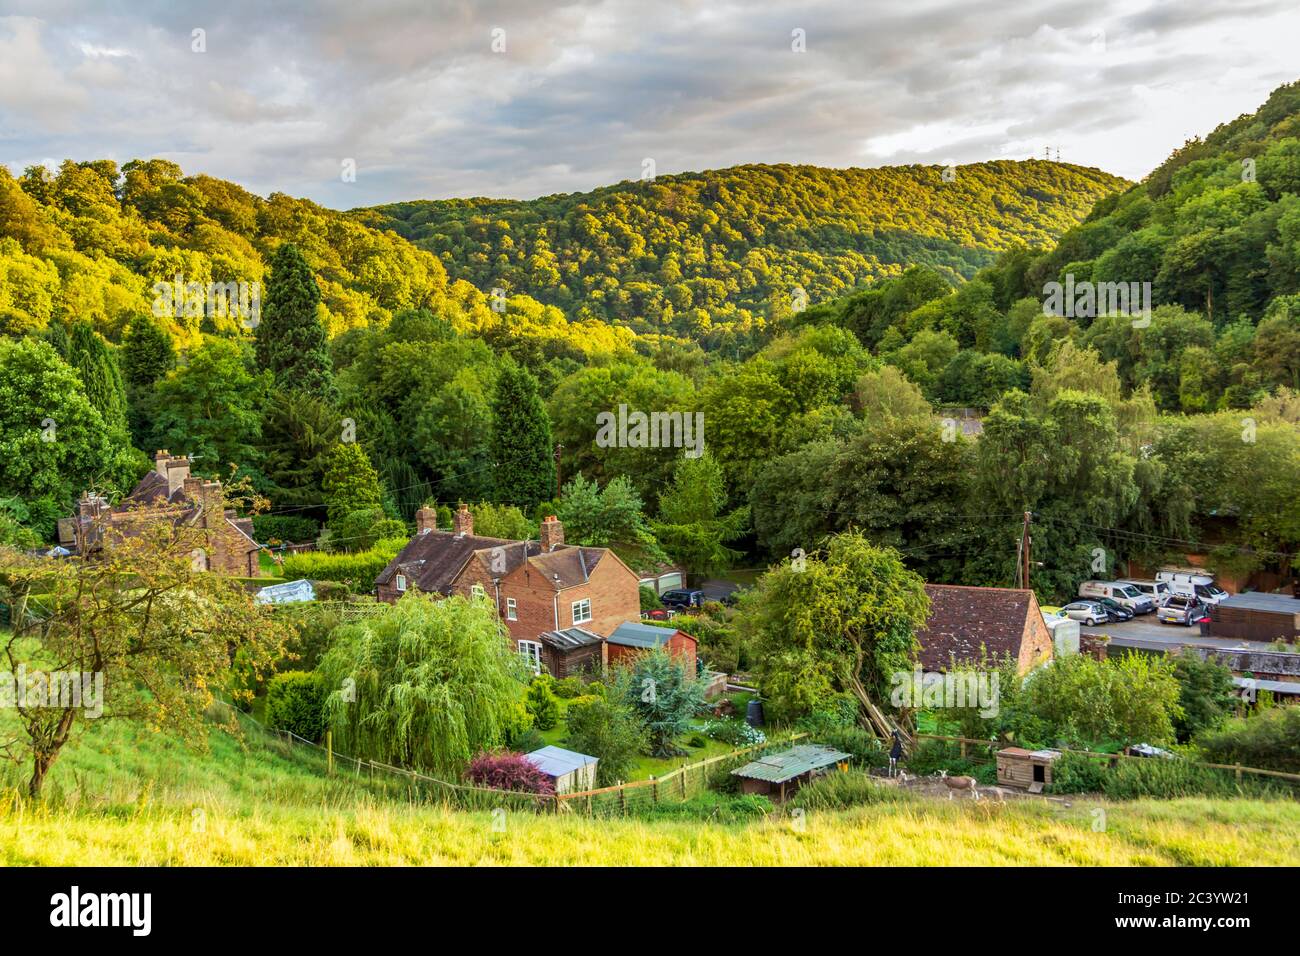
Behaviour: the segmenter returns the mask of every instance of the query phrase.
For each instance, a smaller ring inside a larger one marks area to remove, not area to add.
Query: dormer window
[[[395,578],[395,586],[397,591],[404,592],[407,590],[407,579],[405,575],[398,573]]]

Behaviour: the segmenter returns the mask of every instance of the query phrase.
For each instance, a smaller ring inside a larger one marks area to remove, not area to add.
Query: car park
[[[1169,597],[1173,593],[1172,588],[1168,582],[1148,579],[1125,579],[1116,583],[1133,587],[1152,600],[1153,604],[1158,608],[1166,603]]]
[[[1176,592],[1171,596],[1166,604],[1157,611],[1157,619],[1162,623],[1172,623],[1190,626],[1200,621],[1205,615],[1206,611],[1205,606],[1193,595]]]
[[[1104,606],[1094,600],[1080,600],[1066,605],[1061,609],[1065,616],[1073,620],[1079,621],[1089,626],[1096,626],[1100,624],[1109,622],[1110,618]]]
[[[1156,581],[1167,583],[1173,593],[1181,593],[1187,595],[1193,595],[1206,604],[1217,604],[1229,596],[1228,592],[1217,585],[1213,575],[1194,569],[1166,569],[1157,572]]]
[[[1135,616],[1133,611],[1111,598],[1103,598],[1098,601],[1103,607],[1107,611],[1109,619],[1112,623],[1130,620]]]
[[[1084,581],[1079,587],[1079,598],[1098,600],[1109,598],[1136,614],[1143,614],[1153,612],[1156,606],[1153,600],[1133,586],[1118,582],[1094,581]]]

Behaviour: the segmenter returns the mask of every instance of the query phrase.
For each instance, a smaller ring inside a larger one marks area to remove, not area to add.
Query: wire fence
[[[594,816],[629,815],[651,811],[662,803],[681,802],[706,791],[722,788],[730,778],[730,771],[808,735],[801,732],[689,764],[661,776],[593,790],[553,795],[544,795],[486,788],[444,780],[416,771],[334,751],[328,733],[325,744],[313,742],[286,730],[269,727],[222,699],[219,703],[236,715],[241,727],[256,734],[269,749],[299,762],[303,767],[356,786],[368,793],[388,799],[401,799],[413,804],[437,804],[464,810],[497,810],[564,813],[575,812]]]
[[[1178,760],[1194,767],[1209,778],[1217,780],[1223,788],[1246,788],[1270,790],[1300,798],[1300,774],[1236,765],[1217,764],[1178,756]],[[997,751],[1005,749],[1007,745],[988,740],[917,733],[916,740],[930,742],[931,746],[941,748],[943,757],[954,760],[963,760],[976,765],[996,764]],[[1148,764],[1162,758],[1052,747],[1056,752],[1081,755],[1108,765],[1113,770],[1124,762],[1137,761]]]
[[[731,778],[731,771],[766,754],[783,748],[804,737],[807,733],[796,733],[686,765],[663,775],[602,788],[558,795],[556,799],[558,809],[595,816],[630,815],[653,812],[659,805],[683,802],[704,792],[726,788]]]

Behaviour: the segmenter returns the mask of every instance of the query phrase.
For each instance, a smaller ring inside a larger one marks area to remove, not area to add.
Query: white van
[[[1216,584],[1213,575],[1194,569],[1165,569],[1158,572],[1156,576],[1157,581],[1168,583],[1173,593],[1193,596],[1206,604],[1218,604],[1230,595]]]
[[[1154,612],[1156,606],[1152,598],[1144,594],[1137,588],[1132,585],[1120,582],[1086,581],[1079,586],[1079,596],[1083,598],[1099,599],[1109,598],[1131,611],[1134,615]]]
[[[1157,608],[1162,607],[1166,604],[1173,593],[1173,589],[1169,583],[1164,581],[1137,579],[1125,579],[1117,583],[1132,586],[1151,599]]]

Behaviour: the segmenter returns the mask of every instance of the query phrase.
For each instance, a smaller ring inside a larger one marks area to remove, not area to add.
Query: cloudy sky
[[[1103,0],[850,0],[794,4],[716,0],[582,0],[562,5],[513,0],[331,0],[327,2],[104,0],[0,0],[0,161],[16,173],[29,164],[73,159],[163,157],[264,193],[278,190],[340,208],[406,199],[481,195],[524,198],[638,178],[648,158],[660,174],[758,161],[844,166],[959,162],[1050,155],[1138,179],[1187,139],[1257,107],[1274,87],[1300,78],[1300,5],[1293,0],[1178,0],[1152,3]],[[355,181],[344,181],[347,161],[356,163]]]

